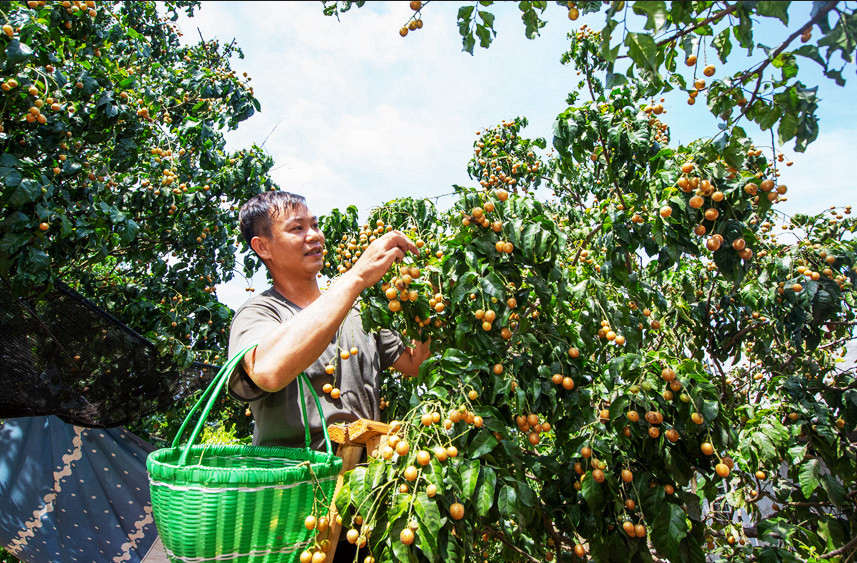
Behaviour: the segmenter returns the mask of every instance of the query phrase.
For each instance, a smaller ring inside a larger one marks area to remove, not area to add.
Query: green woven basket
[[[170,448],[162,448],[151,453],[147,459],[151,500],[156,525],[168,556],[172,562],[199,563],[210,561],[273,563],[298,561],[301,552],[312,544],[312,534],[304,525],[304,518],[311,513],[320,516],[327,513],[342,461],[334,456],[326,428],[322,423],[327,453],[310,450],[310,432],[304,400],[303,385],[309,387],[324,422],[324,417],[319,399],[306,376],[300,373],[298,385],[305,429],[306,448],[267,447],[226,445],[218,446],[194,445],[217,398],[235,367],[253,345],[228,360],[183,422]],[[180,439],[193,416],[199,411],[204,402],[205,406],[186,445],[179,447]]]

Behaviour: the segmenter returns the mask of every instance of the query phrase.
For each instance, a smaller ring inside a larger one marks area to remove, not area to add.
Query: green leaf
[[[19,185],[22,179],[22,175],[18,170],[14,168],[0,167],[0,181],[8,188],[15,187]]]
[[[462,493],[465,498],[471,498],[475,491],[479,476],[480,470],[480,464],[478,460],[474,459],[475,460],[463,460],[460,464],[460,474],[462,486]]]
[[[537,500],[535,493],[527,483],[523,481],[517,481],[516,484],[517,495],[520,503],[529,508],[535,508]]]
[[[758,523],[758,536],[760,540],[770,543],[777,544],[781,542],[788,542],[791,535],[796,529],[796,527],[781,517],[763,520]]]
[[[719,59],[723,63],[725,63],[731,51],[732,44],[729,38],[731,29],[732,28],[726,27],[712,40],[712,42],[718,54]]]
[[[474,458],[478,458],[494,449],[499,443],[492,433],[484,430],[477,432],[470,446],[470,455]]]
[[[845,506],[848,502],[847,492],[840,481],[835,476],[828,474],[822,476],[820,483],[830,499],[833,503],[839,506]]]
[[[437,536],[441,526],[441,515],[436,502],[428,497],[425,492],[421,492],[416,495],[414,506],[418,517],[422,524],[424,524],[434,538]]]
[[[651,35],[644,33],[628,33],[625,39],[625,44],[628,48],[628,55],[636,65],[648,70],[653,73],[657,73],[657,68],[656,57],[657,47]]]
[[[366,467],[359,466],[351,471],[347,481],[352,494],[354,505],[361,506],[367,497],[370,491],[366,490],[365,483]]]
[[[652,541],[658,551],[672,561],[677,561],[681,560],[679,549],[680,542],[687,536],[686,514],[680,506],[672,503],[661,503],[652,523]]]
[[[437,532],[432,530],[424,523],[422,519],[418,519],[418,527],[416,535],[416,547],[427,557],[429,561],[434,561],[438,560],[438,552]]]
[[[780,145],[795,137],[798,129],[798,120],[796,115],[791,113],[787,113],[782,116],[778,130],[778,138]]]
[[[606,88],[610,89],[626,84],[627,84],[628,80],[623,74],[615,73],[608,71],[606,77]]]
[[[334,497],[334,501],[337,511],[341,515],[345,515],[351,499],[349,482],[344,482]]]
[[[450,528],[443,528],[440,534],[438,544],[439,544],[440,560],[454,562],[463,561],[464,557],[464,554],[459,540],[450,534]]]
[[[494,497],[497,479],[496,473],[491,467],[486,465],[482,469],[480,473],[480,482],[477,489],[477,494],[475,503],[477,515],[481,517],[487,516],[494,503]]]
[[[33,51],[26,44],[22,43],[17,39],[13,39],[7,44],[6,53],[7,61],[9,65],[15,65],[28,59],[33,55]]]
[[[812,494],[819,485],[818,459],[810,459],[803,462],[803,464],[799,467],[798,480],[803,494],[806,499],[810,498]]]
[[[533,39],[539,35],[539,29],[545,26],[546,22],[539,17],[535,10],[531,7],[533,3],[531,2],[520,2],[519,6],[523,13],[521,17],[525,27],[525,36],[529,39]]]
[[[26,267],[31,273],[35,274],[40,281],[43,281],[47,279],[50,268],[50,257],[42,250],[35,248],[30,248],[26,260]]]
[[[480,47],[486,48],[490,46],[491,42],[491,33],[488,28],[481,24],[477,24],[475,33],[480,40]]]
[[[485,293],[487,297],[495,297],[502,300],[505,298],[505,290],[502,281],[495,272],[492,272],[480,279],[480,284],[484,293]]]
[[[518,508],[517,495],[514,489],[508,485],[504,485],[500,490],[498,497],[498,509],[502,515],[511,518],[517,518],[518,512]]]
[[[406,517],[402,517],[395,521],[390,529],[390,535],[393,539],[392,544],[392,549],[396,562],[402,562],[417,563],[419,560],[414,549],[398,540],[400,534],[402,530],[408,523]],[[421,542],[421,538],[417,537],[417,542]]]
[[[788,25],[788,9],[790,2],[781,0],[760,0],[756,5],[757,11],[760,15],[779,19],[784,25]]]
[[[461,6],[458,11],[457,18],[459,20],[470,20],[472,16],[474,10],[474,6]]]
[[[28,178],[20,181],[17,187],[9,198],[9,203],[15,206],[19,207],[31,202],[36,201],[41,195],[41,186],[33,179]]]
[[[467,52],[473,55],[473,49],[475,45],[475,39],[472,33],[467,33],[462,35],[462,50]]]
[[[604,502],[604,498],[603,485],[596,482],[590,473],[587,473],[582,481],[581,494],[592,512],[595,513],[599,512]]]
[[[793,54],[802,56],[810,59],[816,62],[823,67],[827,69],[827,65],[824,60],[819,53],[817,46],[808,44],[804,45],[792,52]]]
[[[456,281],[451,294],[451,299],[454,304],[461,303],[468,298],[475,284],[477,277],[476,273],[472,271],[467,271]]]
[[[481,10],[477,12],[479,16],[487,27],[493,28],[493,25],[495,17],[491,12]]]
[[[124,224],[121,233],[121,238],[122,242],[127,244],[133,241],[139,231],[139,225],[135,221],[128,219]]]
[[[658,33],[667,22],[667,12],[665,2],[659,0],[655,1],[644,0],[646,1],[636,1],[633,5],[633,11],[638,14],[647,16],[647,20],[644,28],[650,30],[654,33]]]

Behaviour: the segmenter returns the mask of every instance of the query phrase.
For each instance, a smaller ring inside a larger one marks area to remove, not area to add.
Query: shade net
[[[33,298],[14,298],[8,290],[0,292],[0,418],[48,415],[55,415],[68,423],[90,427],[128,426],[155,412],[164,410],[175,404],[186,404],[190,394],[208,384],[217,372],[217,366],[196,363],[185,369],[179,369],[167,358],[162,357],[151,342],[65,285],[57,284],[52,290]]]

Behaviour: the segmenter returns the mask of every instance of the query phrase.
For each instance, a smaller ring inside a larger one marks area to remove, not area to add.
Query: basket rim
[[[217,467],[199,463],[184,465],[177,464],[184,447],[162,448],[149,453],[146,464],[150,479],[161,482],[205,483],[211,485],[219,483],[234,484],[273,484],[293,481],[311,471],[319,480],[339,473],[342,463],[342,458],[313,450],[273,446],[220,445],[203,445],[191,446],[191,454],[203,452],[210,454],[264,460],[293,460],[296,464],[283,467],[253,467],[252,465],[240,467]]]

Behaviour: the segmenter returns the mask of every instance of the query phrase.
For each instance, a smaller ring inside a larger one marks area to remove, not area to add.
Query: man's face
[[[270,236],[260,236],[262,244],[260,256],[269,262],[273,271],[292,271],[296,273],[316,274],[322,269],[324,261],[323,252],[325,239],[323,233],[319,230],[317,217],[311,214],[306,207],[301,206],[291,210],[280,211],[272,220]]]

